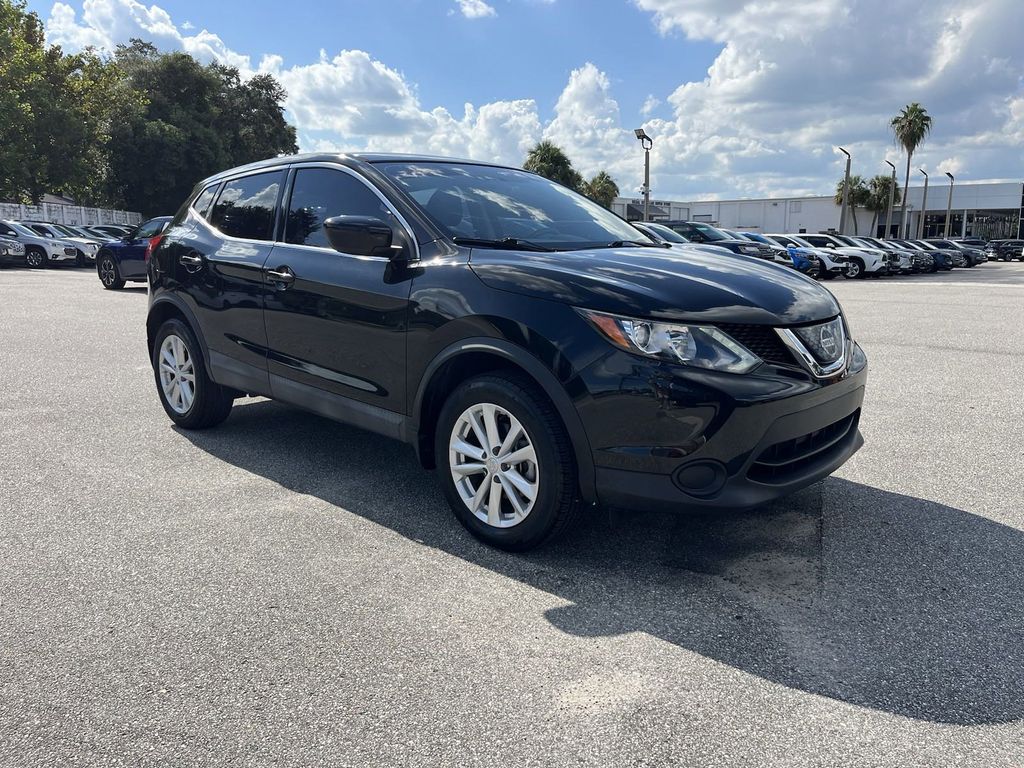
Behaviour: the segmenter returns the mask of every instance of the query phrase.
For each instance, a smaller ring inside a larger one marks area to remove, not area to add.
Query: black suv
[[[775,260],[775,247],[770,245],[757,242],[701,222],[677,221],[663,221],[659,223],[672,229],[692,243],[703,244],[710,244],[728,249],[738,254],[769,260]]]
[[[1024,262],[1024,240],[1018,239],[1002,239],[1000,240],[993,240],[988,242],[985,249],[989,259],[994,260],[1010,261],[1016,259]]]
[[[201,182],[175,217],[149,259],[150,303],[146,333],[159,396],[169,417],[182,428],[209,428],[227,418],[234,399],[248,393],[276,399],[413,444],[424,467],[434,468],[456,516],[475,536],[504,549],[527,550],[565,529],[582,507],[599,503],[633,508],[750,507],[799,489],[835,471],[862,445],[859,422],[868,365],[831,293],[792,269],[737,256],[683,252],[656,244],[620,218],[566,188],[523,170],[467,161],[377,154],[314,154],[279,158],[228,171]]]

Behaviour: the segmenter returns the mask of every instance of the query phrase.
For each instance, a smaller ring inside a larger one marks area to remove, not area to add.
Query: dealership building
[[[691,201],[650,200],[650,220],[682,220],[704,222],[734,230],[773,233],[821,232],[838,230],[841,210],[831,196],[755,199]],[[1024,182],[980,181],[954,184],[952,188],[951,213],[951,235],[981,237],[990,239],[1023,237],[1021,221],[1024,210]],[[947,182],[930,184],[926,200],[924,187],[911,187],[907,200],[907,219],[912,233],[916,233],[923,217],[924,237],[938,237],[944,234],[950,186]],[[846,233],[881,236],[886,231],[886,212],[875,213],[858,207],[854,216],[847,212]],[[613,211],[631,221],[643,220],[643,199],[620,198],[613,201]],[[891,233],[895,235],[901,206],[895,205]]]

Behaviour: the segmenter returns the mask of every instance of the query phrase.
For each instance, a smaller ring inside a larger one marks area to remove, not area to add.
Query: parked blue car
[[[104,243],[96,257],[97,274],[104,288],[110,290],[122,289],[127,281],[144,282],[146,278],[146,266],[149,254],[158,238],[171,220],[172,216],[162,216],[147,220],[134,229],[130,234],[117,241]]]
[[[799,248],[791,244],[786,247],[787,253],[793,262],[793,266],[800,272],[809,276],[817,278],[821,275],[821,261],[812,253],[806,249]]]

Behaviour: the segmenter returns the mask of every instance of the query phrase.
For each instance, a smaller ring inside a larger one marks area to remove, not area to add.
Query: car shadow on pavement
[[[563,632],[586,637],[644,632],[762,678],[803,691],[919,720],[955,724],[1004,723],[1024,718],[1024,532],[946,505],[832,478],[773,505],[751,512],[650,514],[594,509],[568,538],[535,552],[517,556],[488,548],[467,535],[449,511],[431,473],[421,470],[410,447],[268,401],[240,402],[222,428],[205,432],[180,432],[195,445],[222,460],[291,489],[314,496],[417,541],[555,595],[572,604],[546,612],[546,619]]]

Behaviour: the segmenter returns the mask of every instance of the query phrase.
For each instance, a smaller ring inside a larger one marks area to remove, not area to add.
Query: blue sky
[[[1024,50],[1018,35],[1024,27],[1024,4],[1017,0],[979,0],[967,7],[959,0],[791,0],[781,4],[752,0],[416,0],[255,2],[195,0],[29,0],[46,25],[48,40],[71,50],[90,45],[105,49],[140,36],[167,50],[185,50],[205,61],[218,60],[238,66],[244,74],[271,71],[288,90],[287,115],[296,124],[302,149],[389,149],[469,156],[518,164],[534,142],[547,137],[564,147],[585,175],[607,168],[627,195],[636,192],[642,166],[632,129],[642,124],[655,139],[652,185],[656,196],[681,198],[748,197],[829,192],[842,170],[839,144],[854,152],[854,172],[869,176],[885,171],[884,160],[900,161],[887,121],[903,104],[920,100],[935,118],[935,131],[913,160],[930,171],[951,170],[961,179],[1024,178]]]

